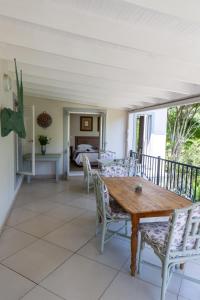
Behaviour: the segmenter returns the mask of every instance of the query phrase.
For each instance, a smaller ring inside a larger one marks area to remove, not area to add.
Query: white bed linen
[[[98,156],[99,156],[99,152],[96,151],[98,150],[91,149],[88,151],[78,151],[80,150],[75,151],[74,156],[73,154],[73,159],[76,163],[78,165],[82,165],[83,161],[83,155],[87,155],[88,158],[91,163],[97,162]]]

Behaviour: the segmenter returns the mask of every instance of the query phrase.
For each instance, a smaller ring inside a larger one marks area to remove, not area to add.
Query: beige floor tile
[[[45,236],[44,239],[63,247],[72,251],[76,251],[86,243],[94,236],[94,232],[88,231],[83,228],[80,226],[74,226],[71,222],[66,224],[58,229]]]
[[[161,279],[161,270],[156,267],[145,264],[141,264],[141,270],[140,274],[136,274],[137,278],[153,284],[159,287],[161,287],[162,280]],[[155,265],[160,267],[161,265],[160,261],[154,253],[151,248],[144,247],[146,248],[143,250],[142,259]],[[168,290],[169,292],[173,293],[178,294],[181,284],[181,278],[177,276],[173,275],[172,274],[172,278],[169,283]],[[126,264],[125,264],[121,270],[123,272],[127,274],[128,275],[130,275],[130,260],[129,258]]]
[[[144,260],[153,263],[151,264],[155,264],[157,266],[161,266],[161,264],[160,260],[154,253],[152,249],[153,248],[145,247],[142,253],[142,260]],[[128,259],[127,263],[122,267],[121,271],[128,274],[130,273],[130,259]]]
[[[16,226],[16,228],[22,231],[33,235],[37,237],[41,237],[45,235],[54,230],[63,224],[63,220],[59,220],[56,218],[52,218],[52,217],[40,214],[40,215],[28,221],[21,223],[20,224]]]
[[[127,243],[121,240],[114,238],[113,238],[108,242],[105,245],[104,252],[102,255],[100,252],[100,240],[96,238],[94,238],[89,242],[82,248],[79,250],[78,254],[82,255],[86,257],[114,268],[119,269],[124,265],[130,255],[130,243]]]
[[[46,278],[41,284],[43,286],[61,296],[67,299],[72,300],[97,300],[100,296],[104,290],[110,283],[116,274],[116,272],[112,269],[85,258],[74,254],[71,258],[55,271]]]
[[[17,208],[14,208],[11,213],[7,221],[7,225],[10,226],[14,226],[20,223],[30,219],[38,215],[38,213],[31,211],[21,207]]]
[[[63,204],[67,204],[72,201],[79,198],[83,197],[85,195],[81,192],[75,191],[76,192],[72,191],[67,191],[63,192],[51,197],[51,202],[53,199],[53,201]]]
[[[53,218],[60,219],[58,220],[64,221],[66,222],[71,220],[79,216],[85,212],[85,209],[69,206],[67,205],[57,204],[56,207],[45,213],[47,215]]]
[[[123,300],[121,299],[131,300],[135,299],[140,300],[159,300],[160,298],[160,288],[159,288],[148,283],[134,278],[132,276],[121,273],[119,273],[119,274],[112,283],[101,298],[101,300]],[[171,293],[167,293],[166,296],[166,300],[177,300],[177,296]]]
[[[56,204],[51,202],[46,199],[39,199],[41,200],[33,201],[30,203],[22,207],[25,208],[34,212],[43,213],[56,207]]]
[[[4,259],[9,256],[14,254],[16,252],[27,246],[36,240],[35,238],[27,234],[14,229],[15,228],[10,228],[5,231],[2,234],[0,238],[0,260]]]
[[[94,233],[96,226],[96,212],[91,211],[87,211],[79,217],[72,221],[71,224],[72,224],[77,227],[80,227],[86,231],[92,233]]]
[[[61,298],[43,288],[39,286],[37,286],[34,288],[24,296],[21,300],[60,300],[64,298]]]
[[[27,194],[27,193],[25,194],[21,192],[22,193],[18,192],[20,193],[18,194],[14,203],[13,209],[14,208],[21,207],[33,201],[36,201],[34,200],[38,198],[34,197],[33,196],[31,193]]]
[[[161,275],[161,270],[155,268],[148,265],[142,265],[141,268],[141,272],[137,277],[145,281],[153,284],[159,287],[161,287],[162,282]],[[168,287],[168,291],[173,293],[178,294],[181,284],[181,278],[178,276],[176,276],[173,274]]]
[[[0,266],[0,299],[3,300],[18,300],[34,286],[34,283],[28,280],[16,273],[12,271],[1,265]]]
[[[3,261],[3,264],[9,267],[17,272],[22,275],[38,283],[52,271],[60,264],[71,255],[71,252],[41,240],[39,240],[14,255]]]
[[[4,225],[2,229],[2,232],[4,232],[9,229],[13,227],[6,225]]]
[[[91,198],[87,196],[85,196],[80,198],[74,199],[68,203],[70,204],[68,205],[71,205],[77,207],[83,208],[89,210],[96,211],[96,200]]]
[[[182,282],[180,290],[180,295],[188,299],[193,300],[199,300],[200,298],[200,284],[195,283],[191,281],[183,279]],[[200,278],[200,265],[193,261],[194,262],[189,262],[185,264],[184,271],[185,275],[186,275],[195,279],[199,280]]]

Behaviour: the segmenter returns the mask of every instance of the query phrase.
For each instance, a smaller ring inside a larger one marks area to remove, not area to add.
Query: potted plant
[[[49,144],[51,139],[46,136],[40,135],[39,135],[38,139],[41,146],[41,151],[42,155],[45,155],[46,151],[46,145]]]

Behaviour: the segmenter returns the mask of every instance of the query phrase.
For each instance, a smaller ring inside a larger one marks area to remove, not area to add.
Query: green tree
[[[196,161],[196,157],[193,162],[184,160],[186,160],[189,159],[191,151],[196,151],[197,153],[197,148],[199,148],[200,134],[200,104],[185,105],[173,107],[168,110],[167,136],[167,157],[172,160],[179,161],[183,160],[188,163],[193,163]]]

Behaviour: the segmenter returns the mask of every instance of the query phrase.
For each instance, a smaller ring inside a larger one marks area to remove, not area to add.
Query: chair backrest
[[[180,257],[200,255],[200,202],[182,209],[175,210],[170,219],[169,224],[169,232],[166,238],[166,253],[170,256],[176,257]]]
[[[108,217],[106,216],[110,217],[110,212],[109,195],[107,188],[105,184],[98,173],[94,173],[93,176],[94,185],[94,189],[96,197],[97,207],[98,215],[101,216],[102,219]]]
[[[117,177],[132,176],[136,175],[136,168],[137,162],[134,158],[128,157],[130,158],[120,159],[115,159],[115,160],[111,162],[106,164],[107,165],[102,165],[101,170],[101,175],[107,177]]]
[[[101,172],[101,176],[108,177],[128,177],[129,175],[129,169],[125,166],[121,165],[117,165],[111,164],[113,165],[104,166],[102,167]]]
[[[91,165],[89,160],[87,156],[88,155],[83,154],[83,167],[84,177],[88,177],[90,172],[91,172]]]
[[[124,166],[128,168],[128,176],[132,176],[136,175],[137,171],[136,173],[137,165],[137,160],[131,157],[127,158],[125,158],[124,161]]]
[[[100,159],[115,159],[116,157],[116,152],[114,152],[107,150],[109,151],[101,152],[100,155]]]

